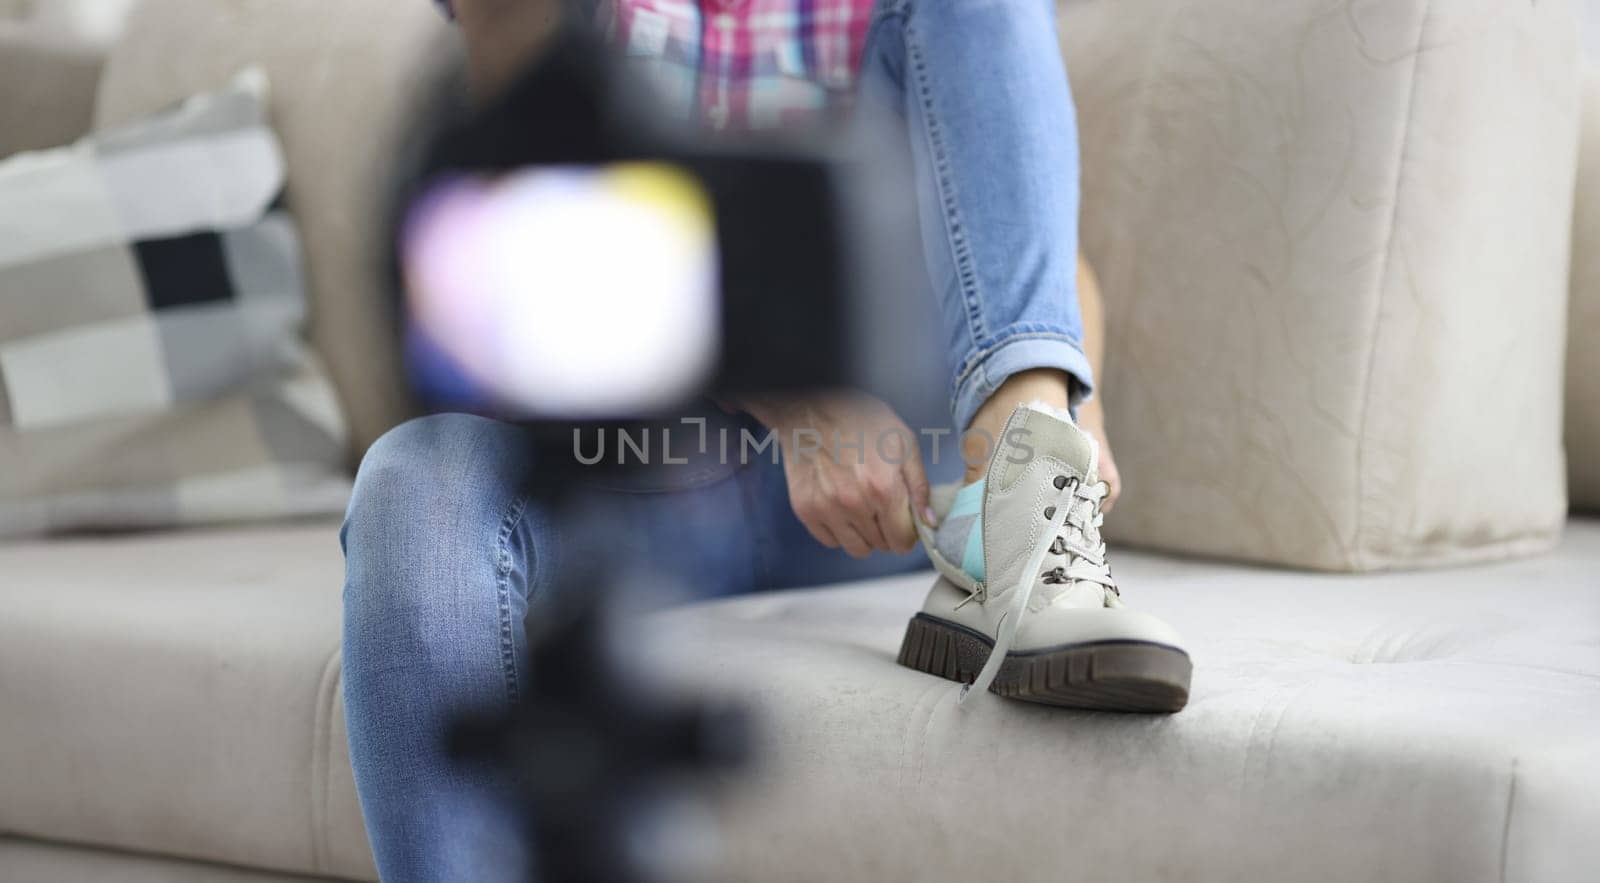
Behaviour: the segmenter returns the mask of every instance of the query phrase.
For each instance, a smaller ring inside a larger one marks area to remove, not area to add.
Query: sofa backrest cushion
[[[55,33],[45,32],[24,21],[16,21],[0,16],[0,95],[0,158],[17,152],[61,146],[76,139],[88,131],[105,48]]]
[[[1460,563],[1547,549],[1566,520],[1560,407],[1569,245],[1576,160],[1577,16],[1572,0],[1515,4],[1489,0],[1409,0],[1331,6],[1320,1],[1172,3],[1164,0],[1066,2],[1060,25],[1079,110],[1084,163],[1083,247],[1104,285],[1109,333],[1100,388],[1125,489],[1106,527],[1114,539],[1203,554],[1344,571]]]
[[[342,400],[351,429],[354,455],[405,415],[404,398],[380,279],[390,164],[431,60],[449,49],[442,36],[450,29],[430,3],[373,0],[141,0],[107,59],[99,87],[95,119],[98,128],[126,122],[194,93],[216,88],[238,69],[261,65],[272,83],[272,120],[282,139],[288,164],[286,201],[301,225],[312,298],[310,335]]]

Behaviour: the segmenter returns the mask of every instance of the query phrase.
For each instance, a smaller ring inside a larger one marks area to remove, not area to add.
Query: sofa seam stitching
[[[1382,262],[1377,279],[1377,290],[1369,338],[1371,342],[1363,386],[1361,419],[1355,458],[1355,523],[1348,562],[1359,570],[1367,562],[1363,545],[1367,524],[1366,512],[1367,484],[1365,451],[1372,407],[1373,382],[1380,345],[1380,333],[1384,305],[1387,299],[1388,277],[1394,258],[1406,161],[1415,124],[1416,93],[1421,71],[1422,55],[1431,19],[1432,1],[1425,0],[1412,59],[1411,74],[1408,86],[1406,109],[1396,159],[1392,205]]]

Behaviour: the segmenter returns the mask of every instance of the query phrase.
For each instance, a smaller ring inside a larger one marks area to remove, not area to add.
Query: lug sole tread
[[[1131,641],[1108,641],[1070,645],[1043,651],[1007,654],[989,691],[1016,700],[1070,708],[1137,713],[1173,713],[1187,705],[1193,664],[1185,652],[1162,644]],[[993,642],[968,629],[919,612],[910,621],[897,659],[900,665],[962,683],[973,683],[993,649]]]

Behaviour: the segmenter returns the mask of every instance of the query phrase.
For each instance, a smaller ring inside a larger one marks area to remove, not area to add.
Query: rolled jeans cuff
[[[1001,339],[972,358],[956,382],[951,407],[957,429],[965,431],[977,411],[1009,377],[1023,371],[1037,369],[1058,369],[1070,376],[1069,405],[1075,420],[1078,408],[1093,393],[1093,377],[1089,360],[1077,340],[1063,332],[1019,331]]]

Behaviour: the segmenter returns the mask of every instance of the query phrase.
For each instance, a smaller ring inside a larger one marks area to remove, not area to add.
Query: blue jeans
[[[363,814],[380,873],[385,881],[526,879],[518,815],[493,776],[459,768],[445,755],[444,735],[457,711],[502,706],[518,696],[525,678],[524,619],[537,613],[565,548],[561,526],[522,493],[534,469],[524,429],[476,417],[445,414],[412,421],[388,433],[367,452],[341,535],[347,559],[343,672],[350,750]],[[869,35],[860,88],[863,114],[889,109],[904,126],[917,185],[921,233],[931,286],[943,320],[953,418],[961,428],[1004,379],[1021,370],[1052,367],[1070,373],[1079,396],[1091,387],[1075,293],[1078,163],[1073,108],[1055,37],[1052,0],[885,0]],[[724,479],[682,491],[605,494],[618,553],[643,561],[670,560],[702,576],[698,593],[719,594],[865,578],[926,566],[919,553],[857,560],[818,544],[791,513],[781,467],[761,456]]]

